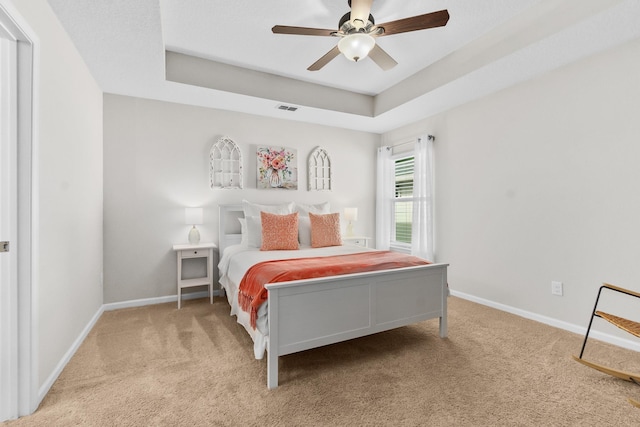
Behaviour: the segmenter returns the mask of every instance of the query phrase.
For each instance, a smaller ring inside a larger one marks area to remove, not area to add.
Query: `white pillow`
[[[299,213],[298,224],[298,236],[300,244],[311,246],[311,229],[309,217],[309,213],[318,214],[326,214],[330,213],[330,206],[329,202],[310,205],[306,204],[296,204],[295,209]]]
[[[257,204],[250,202],[244,199],[242,202],[244,214],[245,218],[250,217],[260,217],[260,211],[275,214],[290,214],[295,212],[295,203],[291,202],[286,204],[274,205],[265,205]]]
[[[260,248],[262,244],[262,231],[261,216],[253,216],[245,218],[247,226],[247,246],[253,247]]]
[[[248,246],[248,237],[247,222],[245,218],[238,218],[239,221],[241,226],[241,242],[240,244],[244,246]]]
[[[299,217],[305,216],[308,217],[309,212],[316,214],[326,214],[330,213],[330,205],[328,201],[323,203],[309,205],[309,204],[295,204],[295,210],[299,213]]]
[[[311,246],[311,229],[310,220],[309,216],[299,216],[298,221],[298,238],[301,245]]]

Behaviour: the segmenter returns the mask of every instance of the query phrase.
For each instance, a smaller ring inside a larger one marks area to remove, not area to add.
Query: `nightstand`
[[[214,243],[200,243],[198,244],[179,244],[173,245],[173,249],[176,253],[177,257],[177,285],[178,309],[181,309],[181,299],[182,289],[190,287],[208,285],[208,289],[211,305],[213,302],[213,249],[217,247]],[[182,265],[184,259],[192,259],[194,258],[206,258],[207,272],[206,277],[193,278],[189,279],[182,279]]]
[[[344,243],[348,243],[353,244],[364,247],[368,247],[369,243],[370,237],[360,236],[342,236],[342,240]]]

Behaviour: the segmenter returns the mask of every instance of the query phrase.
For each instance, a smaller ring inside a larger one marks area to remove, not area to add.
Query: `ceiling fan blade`
[[[374,0],[351,0],[351,8],[350,17],[351,21],[356,28],[361,28],[365,26],[368,21],[373,1]],[[355,22],[356,20],[361,22]]]
[[[328,52],[319,59],[313,64],[306,69],[312,71],[317,71],[319,70],[340,54],[340,52],[337,46],[336,46]]]
[[[370,52],[368,56],[381,68],[386,71],[396,66],[397,62],[385,51],[377,44],[376,44]]]
[[[398,20],[378,25],[376,26],[384,28],[384,33],[380,34],[380,36],[409,32],[419,30],[431,28],[445,26],[449,19],[449,14],[447,10],[439,11]]]
[[[316,36],[331,36],[336,33],[336,30],[313,28],[302,27],[288,26],[277,25],[272,28],[272,32],[275,34],[305,35]]]

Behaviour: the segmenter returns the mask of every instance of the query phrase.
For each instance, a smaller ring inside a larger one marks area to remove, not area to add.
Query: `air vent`
[[[289,111],[293,112],[297,110],[300,107],[292,106],[291,106],[280,104],[276,106],[277,109],[285,111]]]

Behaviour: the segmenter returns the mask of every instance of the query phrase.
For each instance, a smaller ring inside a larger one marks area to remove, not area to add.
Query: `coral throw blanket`
[[[239,287],[238,301],[241,308],[250,313],[251,326],[255,329],[258,309],[268,298],[268,291],[264,288],[265,284],[313,278],[391,269],[430,264],[429,261],[416,257],[389,251],[376,251],[344,255],[267,261],[256,264],[248,269],[241,281]]]

